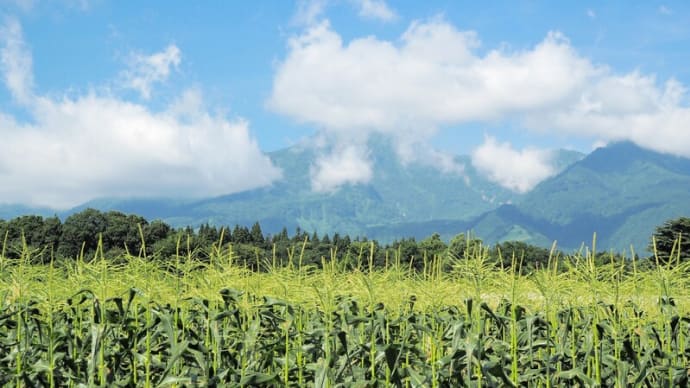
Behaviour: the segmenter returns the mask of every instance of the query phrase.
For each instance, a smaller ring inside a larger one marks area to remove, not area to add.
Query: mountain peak
[[[655,227],[666,220],[690,213],[690,203],[686,200],[690,187],[690,159],[683,158],[649,150],[631,142],[618,142],[596,150],[555,177],[546,180],[520,200],[517,207],[521,214],[528,216],[528,225],[551,241],[556,240],[569,247],[575,247],[581,243],[588,243],[596,231],[600,246],[618,249],[627,249],[632,244],[640,250],[645,246]],[[510,216],[511,222],[522,225],[527,221]]]
[[[650,152],[629,141],[622,141],[607,145],[606,147],[597,148],[580,162],[580,165],[595,170],[603,170],[607,171],[624,167],[636,160],[643,158],[646,154]]]
[[[651,150],[642,147],[630,141],[620,141],[595,150],[582,160],[578,165],[592,170],[601,172],[624,171],[630,168],[635,163],[650,163],[672,171],[688,174],[690,173],[690,159],[680,157]]]

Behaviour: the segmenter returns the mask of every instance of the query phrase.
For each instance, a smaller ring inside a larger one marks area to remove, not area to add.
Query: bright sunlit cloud
[[[476,148],[471,155],[473,166],[486,175],[488,179],[516,192],[524,193],[530,190],[541,181],[555,174],[556,171],[552,165],[552,152],[546,150],[531,148],[515,150],[509,142],[500,143],[493,137],[487,136],[483,144]]]
[[[312,188],[315,192],[332,192],[338,189],[342,185],[346,183],[352,184],[365,183],[369,182],[373,176],[372,167],[364,147],[353,145],[348,145],[344,147],[337,149],[330,153],[318,156],[312,168],[311,173]]]
[[[1,28],[0,42],[3,80],[17,102],[25,106],[31,117],[27,123],[0,109],[0,134],[4,140],[0,143],[0,198],[3,202],[16,202],[63,207],[69,207],[97,197],[126,196],[155,196],[178,197],[220,195],[267,185],[280,178],[281,173],[262,152],[250,132],[248,121],[241,118],[230,119],[211,113],[205,108],[202,93],[197,90],[189,90],[162,111],[154,111],[143,105],[123,100],[115,95],[91,91],[75,97],[39,95],[34,92],[30,53],[22,36],[21,25],[15,20],[9,20]],[[160,53],[138,58],[133,76],[134,83],[145,98],[157,82],[166,78],[171,66],[179,64],[180,50],[175,46],[170,46]]]
[[[690,118],[690,111],[685,104],[685,86],[672,79],[660,83],[655,76],[637,72],[618,74],[607,66],[594,64],[575,50],[563,33],[551,32],[531,48],[516,51],[505,48],[492,49],[479,54],[480,38],[476,32],[460,30],[440,17],[424,21],[413,21],[398,40],[385,40],[370,36],[345,41],[327,20],[313,25],[289,40],[287,56],[277,66],[268,106],[274,111],[327,132],[327,138],[347,142],[353,139],[364,145],[373,134],[383,134],[398,144],[424,144],[434,137],[438,128],[473,123],[516,122],[527,129],[545,134],[562,134],[605,141],[629,140],[649,149],[690,157],[690,131],[685,130]],[[490,177],[517,191],[526,191],[551,173],[549,169],[539,167],[547,161],[542,154],[529,152],[515,159],[530,167],[511,171],[523,175],[510,182],[485,163],[481,164]],[[479,149],[483,151],[507,148],[491,139]],[[331,185],[336,185],[338,180],[335,176]],[[343,185],[352,180],[343,178]]]

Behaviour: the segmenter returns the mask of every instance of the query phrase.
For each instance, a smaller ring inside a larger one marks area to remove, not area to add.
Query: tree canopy
[[[509,269],[516,264],[523,275],[545,266],[552,260],[563,260],[566,255],[520,241],[508,241],[488,246],[471,233],[459,233],[446,243],[437,232],[419,242],[414,238],[402,238],[388,244],[358,236],[354,237],[337,233],[320,235],[314,231],[307,231],[298,227],[291,236],[285,228],[275,235],[264,234],[258,221],[252,225],[218,226],[206,223],[195,227],[174,228],[160,220],[149,221],[141,216],[114,211],[103,212],[95,209],[86,209],[68,217],[62,222],[58,217],[22,216],[8,221],[0,220],[0,241],[5,258],[19,258],[28,250],[33,261],[44,262],[54,259],[74,259],[83,254],[86,259],[93,258],[98,251],[108,258],[121,258],[126,253],[136,256],[165,260],[176,257],[207,259],[215,252],[232,252],[233,257],[253,270],[262,270],[268,264],[281,266],[300,263],[306,266],[320,267],[324,263],[338,257],[340,267],[364,270],[368,266],[379,268],[393,264],[420,270],[431,260],[442,257],[445,269],[451,269],[454,263],[481,255],[501,269]],[[656,229],[649,251],[655,252],[660,262],[667,263],[670,258],[690,259],[690,219],[685,217],[667,221]],[[625,259],[609,253],[597,255],[597,262],[606,263]]]
[[[661,263],[667,263],[678,258],[681,261],[690,259],[690,218],[685,217],[681,217],[676,219],[672,219],[657,227],[653,235],[648,248],[650,252],[655,253]]]

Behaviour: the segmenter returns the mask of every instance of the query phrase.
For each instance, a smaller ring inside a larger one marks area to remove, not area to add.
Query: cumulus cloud
[[[560,34],[552,33],[532,50],[514,53],[492,51],[482,58],[472,52],[479,44],[475,33],[459,31],[442,20],[434,20],[427,23],[414,22],[398,42],[383,41],[372,37],[360,38],[347,43],[325,21],[290,40],[288,55],[278,68],[274,79],[273,90],[268,103],[272,109],[301,121],[337,131],[365,128],[375,132],[424,131],[441,124],[501,118],[507,113],[548,108],[569,96],[593,70],[588,62],[578,57]]]
[[[493,136],[486,136],[483,144],[476,148],[472,153],[472,165],[487,176],[490,180],[514,191],[523,193],[529,191],[537,184],[556,173],[551,163],[552,155],[551,151],[532,148],[527,148],[520,150],[515,150],[509,142],[499,143]]]
[[[282,174],[261,151],[251,135],[248,122],[240,118],[230,119],[210,113],[205,109],[201,92],[190,89],[168,107],[155,113],[144,105],[126,101],[113,95],[91,92],[75,97],[43,96],[32,92],[31,57],[23,41],[19,24],[12,21],[4,25],[2,38],[3,72],[5,83],[15,97],[23,102],[31,117],[30,122],[22,122],[0,108],[0,182],[0,200],[66,208],[100,196],[156,196],[181,197],[219,195],[253,188],[269,184]]]
[[[384,0],[353,0],[359,11],[359,15],[364,18],[377,19],[383,21],[393,21],[396,17],[396,13],[388,6]]]
[[[356,39],[346,44],[326,21],[289,40],[289,53],[277,70],[268,106],[275,111],[323,129],[338,139],[349,138],[366,139],[376,133],[392,137],[398,145],[399,154],[405,162],[409,144],[425,144],[442,125],[475,121],[495,120],[515,112],[547,109],[567,98],[593,69],[589,62],[576,56],[565,38],[554,32],[531,50],[509,53],[495,50],[482,57],[473,54],[479,43],[476,33],[459,31],[441,19],[434,19],[427,22],[413,22],[397,43],[369,37]],[[460,172],[463,168],[454,164],[451,159],[437,153],[427,152],[421,159],[438,161],[437,165],[446,170]],[[416,151],[434,151],[429,147],[416,147]]]
[[[686,90],[683,85],[672,79],[660,86],[653,75],[643,75],[635,72],[620,76],[610,74],[590,79],[588,84],[583,86],[576,99],[554,109],[542,112],[536,112],[525,118],[525,126],[543,131],[556,131],[574,136],[594,138],[604,141],[617,141],[626,140],[634,142],[642,147],[657,151],[690,158],[690,131],[686,130],[690,117],[690,108],[684,105]]]
[[[652,75],[636,72],[618,74],[606,65],[594,64],[575,50],[565,36],[558,32],[548,32],[544,39],[531,47],[515,50],[504,47],[479,51],[481,44],[476,32],[459,30],[441,18],[413,22],[398,40],[385,40],[370,36],[345,41],[326,21],[313,25],[289,40],[287,56],[278,64],[268,105],[274,111],[328,132],[333,139],[358,138],[363,144],[372,134],[382,134],[401,144],[425,144],[441,127],[458,126],[466,131],[469,124],[507,122],[530,130],[603,141],[630,140],[649,149],[690,157],[690,133],[685,126],[690,119],[685,86],[674,80],[660,82]],[[518,191],[535,183],[535,177],[546,177],[545,170],[533,175],[526,168],[524,180],[510,184]],[[400,156],[404,159],[405,147],[400,147]]]
[[[179,67],[181,59],[181,51],[176,45],[171,44],[165,50],[150,55],[146,55],[138,53],[131,55],[128,61],[129,68],[122,72],[121,76],[124,82],[125,87],[138,91],[143,99],[150,99],[151,95],[151,89],[154,84],[164,82],[170,75],[171,69]]]

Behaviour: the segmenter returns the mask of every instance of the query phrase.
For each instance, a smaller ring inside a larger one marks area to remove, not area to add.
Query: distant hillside
[[[259,220],[265,232],[275,233],[284,227],[293,230],[298,227],[304,230],[322,233],[346,233],[354,236],[363,235],[385,241],[407,236],[424,237],[439,231],[446,238],[465,230],[472,220],[502,204],[518,201],[521,196],[486,179],[474,169],[468,156],[458,156],[455,161],[465,166],[464,174],[444,173],[435,167],[416,163],[402,164],[389,144],[379,140],[371,143],[371,158],[374,164],[374,177],[368,184],[346,185],[332,193],[316,193],[311,190],[310,169],[315,159],[314,150],[297,146],[268,154],[274,163],[284,170],[284,178],[272,186],[230,195],[193,201],[178,201],[167,199],[103,199],[92,201],[70,211],[70,213],[87,207],[136,213],[151,219],[160,218],[176,226],[197,225],[207,222],[218,225],[251,224]],[[582,154],[571,151],[560,151],[556,156],[557,167],[564,168],[582,158]]]
[[[598,149],[586,156],[570,151],[559,151],[555,159],[562,172],[544,181],[526,194],[517,194],[485,179],[473,168],[467,156],[457,156],[455,160],[465,166],[464,175],[443,173],[434,167],[420,164],[401,164],[390,145],[379,141],[372,143],[372,159],[374,163],[374,177],[369,184],[347,185],[332,193],[316,193],[311,191],[310,170],[315,157],[311,148],[293,147],[268,154],[275,163],[283,169],[285,178],[269,187],[223,196],[199,200],[147,199],[99,199],[62,213],[63,217],[88,207],[139,214],[149,219],[161,219],[175,226],[198,225],[205,223],[220,225],[250,225],[259,220],[266,233],[277,233],[284,227],[293,232],[298,227],[303,230],[371,237],[384,242],[403,237],[423,238],[437,232],[447,239],[460,232],[471,230],[488,243],[509,240],[518,240],[549,247],[555,239],[561,248],[568,250],[591,244],[593,232],[597,233],[598,248],[621,251],[633,245],[638,252],[644,252],[654,228],[669,219],[690,215],[690,160],[649,151],[626,141]],[[8,219],[18,215],[34,213],[47,216],[53,215],[56,211],[4,204],[0,209],[0,218]]]
[[[61,214],[65,216],[87,207],[136,213],[150,219],[161,219],[175,226],[198,225],[205,223],[220,225],[250,225],[259,220],[266,233],[276,233],[285,226],[292,232],[298,227],[303,230],[371,237],[384,242],[403,237],[426,237],[436,231],[447,239],[460,232],[470,230],[489,243],[508,240],[518,240],[549,247],[555,239],[561,248],[569,250],[591,243],[593,233],[597,232],[597,244],[600,249],[626,250],[633,244],[637,252],[644,252],[654,228],[669,219],[690,215],[690,160],[649,151],[627,142],[617,143],[594,151],[586,156],[570,151],[559,151],[555,158],[562,172],[538,184],[532,191],[522,195],[510,191],[482,177],[472,166],[468,156],[457,156],[455,160],[465,166],[464,175],[443,173],[434,167],[420,164],[401,164],[390,145],[380,141],[371,144],[374,176],[369,184],[347,185],[332,193],[316,193],[311,191],[310,170],[315,157],[311,148],[294,147],[270,153],[271,159],[284,170],[284,179],[269,187],[223,196],[199,200],[147,199],[98,199]],[[56,213],[49,209],[36,209],[19,205],[0,205],[0,218],[11,218],[17,215],[33,213],[49,216]]]
[[[541,245],[557,240],[561,247],[574,249],[585,243],[589,245],[596,231],[598,246],[619,251],[630,248],[631,243],[638,252],[643,252],[655,227],[668,219],[690,214],[690,160],[649,151],[627,142],[622,142],[598,149],[580,161],[573,164],[558,175],[541,183],[511,206],[503,206],[480,217],[472,225],[473,230],[488,241],[494,241],[518,239]]]
[[[0,218],[5,220],[13,218],[24,215],[38,215],[46,217],[52,216],[58,214],[59,212],[55,210],[49,208],[39,207],[33,207],[20,204],[0,204]]]

